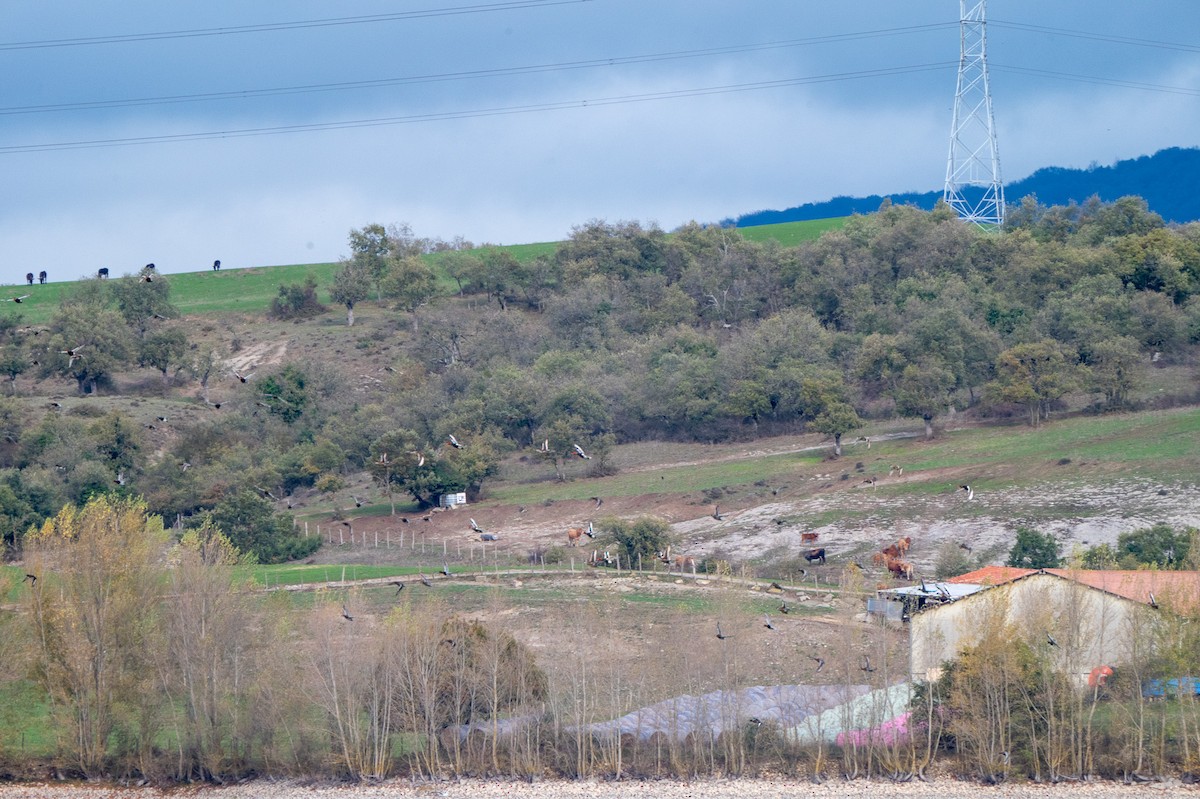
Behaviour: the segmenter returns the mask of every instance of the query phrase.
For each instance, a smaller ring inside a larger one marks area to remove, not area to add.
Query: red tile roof
[[[965,584],[998,585],[1017,580],[1041,571],[1138,602],[1149,603],[1151,592],[1159,604],[1180,607],[1200,607],[1200,572],[1194,571],[1050,569],[1041,570],[1001,566],[988,566],[965,574],[950,578],[945,582]]]

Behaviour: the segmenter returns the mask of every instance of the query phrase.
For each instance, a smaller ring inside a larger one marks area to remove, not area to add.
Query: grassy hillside
[[[310,274],[316,278],[320,287],[318,292],[322,302],[329,302],[328,290],[337,263],[314,263],[179,273],[169,275],[172,303],[185,315],[203,315],[227,313],[263,313],[277,295],[280,285],[302,283]],[[0,290],[0,298],[30,295],[19,304],[8,305],[2,309],[10,314],[20,314],[25,324],[44,324],[51,318],[63,296],[73,290],[78,281],[67,281],[31,286],[19,285]],[[846,218],[758,226],[738,230],[747,240],[758,242],[774,240],[787,247],[818,238],[823,232],[841,228]],[[527,263],[540,256],[552,256],[558,246],[558,241],[499,246],[521,263]],[[440,255],[435,253],[426,258],[437,269],[444,289],[452,291],[454,283],[439,267]]]

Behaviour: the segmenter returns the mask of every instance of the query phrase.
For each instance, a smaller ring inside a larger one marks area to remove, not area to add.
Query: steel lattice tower
[[[957,213],[961,219],[984,226],[1003,225],[1005,206],[986,58],[986,0],[960,0],[960,57],[946,176],[944,199]]]

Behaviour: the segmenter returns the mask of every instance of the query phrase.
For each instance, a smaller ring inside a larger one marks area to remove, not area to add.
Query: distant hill
[[[1073,201],[1080,203],[1093,195],[1110,202],[1127,195],[1138,195],[1144,198],[1151,209],[1168,221],[1185,222],[1200,219],[1200,195],[1194,188],[1200,181],[1200,148],[1168,148],[1151,155],[1117,162],[1111,166],[1094,166],[1084,169],[1045,167],[1023,179],[1005,185],[1005,199],[1010,204],[1015,204],[1028,195],[1035,195],[1042,205],[1066,205]],[[885,197],[898,204],[909,204],[931,210],[944,193],[939,190],[858,197],[840,197],[781,210],[757,211],[722,221],[740,228],[784,222],[820,219],[877,211]]]

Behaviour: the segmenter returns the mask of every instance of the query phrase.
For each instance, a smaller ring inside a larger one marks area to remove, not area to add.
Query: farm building
[[[983,631],[996,624],[1010,624],[1026,641],[1053,651],[1065,670],[1084,683],[1096,668],[1117,666],[1151,643],[1155,615],[1200,606],[1200,572],[1049,569],[1023,569],[1007,567],[988,567],[950,579],[944,584],[956,587],[944,601],[925,603],[909,615],[910,649],[910,677],[915,681],[934,681],[940,676],[944,663],[957,657],[961,650],[976,643]],[[892,599],[911,603],[913,588],[887,592]]]

